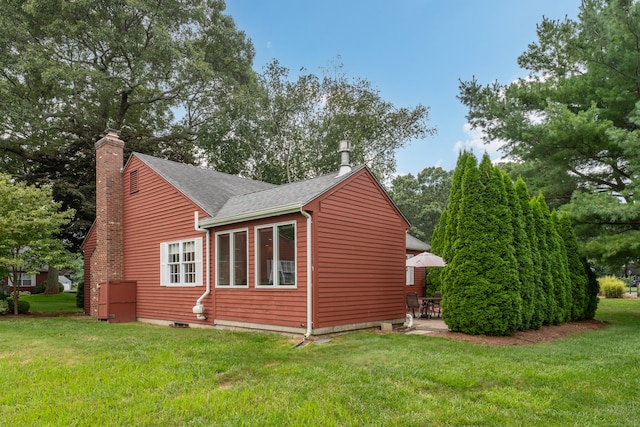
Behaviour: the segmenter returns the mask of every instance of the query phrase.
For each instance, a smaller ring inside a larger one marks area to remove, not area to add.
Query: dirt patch
[[[537,330],[517,331],[513,335],[504,337],[499,337],[480,335],[470,335],[458,332],[444,331],[435,331],[430,333],[429,336],[435,336],[455,340],[471,342],[481,344],[498,346],[519,345],[527,345],[558,340],[579,332],[582,332],[601,329],[608,325],[606,322],[595,320],[586,320],[582,321],[570,322],[559,325],[544,326]]]

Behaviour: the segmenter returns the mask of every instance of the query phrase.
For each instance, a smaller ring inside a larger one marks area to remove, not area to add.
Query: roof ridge
[[[273,187],[278,185],[238,175],[231,174],[226,172],[223,172],[213,168],[185,163],[180,162],[155,156],[134,151],[130,154],[134,154],[139,157],[145,157],[159,161],[175,164],[178,167],[188,167],[196,169],[202,171],[210,172],[227,176],[235,179],[239,179],[254,182],[272,185]]]

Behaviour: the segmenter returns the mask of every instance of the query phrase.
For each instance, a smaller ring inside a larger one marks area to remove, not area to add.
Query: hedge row
[[[479,165],[473,153],[464,152],[460,155],[454,174],[448,207],[443,213],[433,235],[432,251],[447,260],[446,268],[429,271],[429,281],[438,284],[443,294],[443,318],[451,330],[472,334],[509,335],[518,330],[537,329],[546,324],[557,324],[569,321],[593,318],[597,307],[598,285],[585,260],[579,258],[576,238],[568,215],[550,211],[542,194],[531,198],[521,177],[514,184],[507,174],[492,165],[489,156],[485,155]]]

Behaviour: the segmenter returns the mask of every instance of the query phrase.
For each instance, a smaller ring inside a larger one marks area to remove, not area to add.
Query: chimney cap
[[[120,134],[120,130],[115,129],[111,128],[107,128],[104,132],[103,136],[106,137],[114,137],[119,138]]]
[[[341,164],[338,173],[338,177],[343,175],[351,171],[350,158],[351,145],[349,141],[341,140],[339,143],[339,153],[341,153]]]
[[[341,140],[340,142],[339,140],[339,152],[348,151],[350,152],[351,150],[351,144],[349,141],[345,140]]]

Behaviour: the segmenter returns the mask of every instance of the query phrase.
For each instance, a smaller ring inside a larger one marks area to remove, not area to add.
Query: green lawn
[[[295,340],[273,334],[194,329],[176,329],[139,323],[110,324],[83,317],[0,319],[0,390],[0,425],[101,426],[309,426],[438,426],[451,425],[626,426],[640,425],[640,300],[602,300],[596,317],[611,324],[604,329],[578,334],[560,341],[529,346],[492,347],[425,336],[372,333],[354,333],[332,338],[330,342],[294,349]]]
[[[36,294],[25,296],[21,296],[19,299],[30,302],[30,311],[34,313],[55,312],[75,312],[82,313],[83,309],[76,307],[76,293],[61,292],[61,293],[49,295],[41,294]]]

